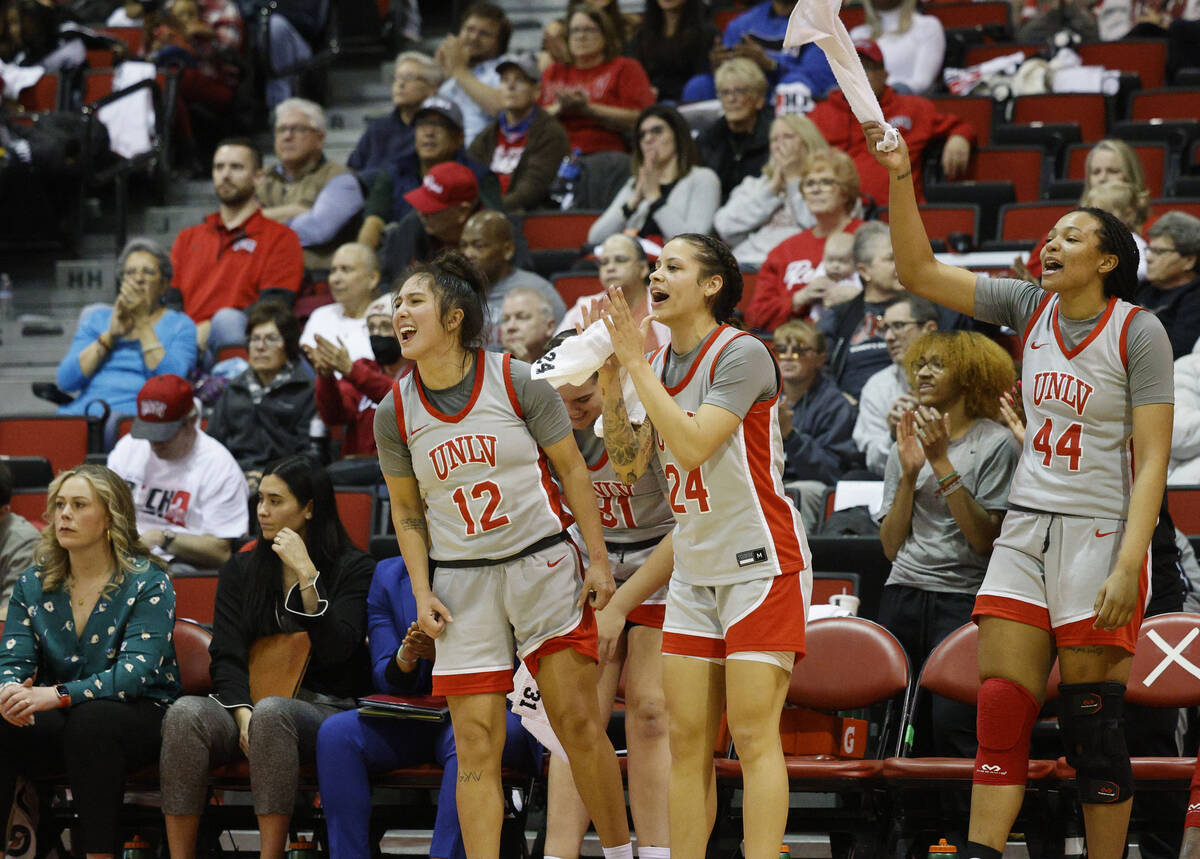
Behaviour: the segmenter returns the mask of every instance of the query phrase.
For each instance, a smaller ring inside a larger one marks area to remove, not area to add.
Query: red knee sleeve
[[[1185,828],[1192,827],[1200,827],[1200,763],[1198,763],[1191,781],[1187,812],[1185,820]]]
[[[1006,679],[988,678],[981,684],[977,701],[977,725],[978,747],[973,783],[988,785],[1025,785],[1027,778],[1030,737],[1040,708],[1035,698],[1020,685]]]

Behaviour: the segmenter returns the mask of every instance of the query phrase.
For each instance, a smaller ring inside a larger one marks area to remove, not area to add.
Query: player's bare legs
[[[630,839],[623,786],[618,761],[603,728],[597,703],[598,668],[589,658],[572,649],[565,649],[541,658],[536,678],[551,726],[569,758],[576,786],[594,824],[603,847],[627,845]]]
[[[663,654],[663,682],[668,711],[671,764],[670,771],[669,812],[671,850],[674,859],[704,859],[715,813],[713,753],[724,708],[724,667],[718,663],[684,656]],[[704,808],[708,825],[701,825],[698,814],[700,808]]]
[[[671,761],[666,704],[663,682],[662,630],[654,627],[634,625],[627,633],[626,685],[625,689],[629,803],[640,849],[645,846],[666,847],[670,845],[668,818],[668,802]]]
[[[501,762],[507,727],[506,711],[503,693],[483,693],[470,695],[452,695],[447,698],[452,722],[458,761],[458,780],[456,788],[456,798],[465,851],[473,859],[485,859],[499,855],[501,829],[504,811],[501,775]]]

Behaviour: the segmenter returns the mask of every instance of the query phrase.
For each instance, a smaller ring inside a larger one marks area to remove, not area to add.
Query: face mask
[[[401,347],[398,339],[394,336],[382,335],[370,335],[370,341],[372,349],[378,363],[385,366],[393,364],[401,359]]]

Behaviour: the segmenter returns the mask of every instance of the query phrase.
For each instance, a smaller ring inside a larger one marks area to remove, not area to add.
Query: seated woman
[[[382,482],[373,428],[376,405],[390,392],[393,383],[409,365],[402,357],[400,344],[392,325],[392,297],[390,293],[375,300],[365,313],[373,356],[352,361],[347,350],[322,339],[310,356],[317,375],[315,393],[317,412],[326,426],[343,426],[341,459],[330,464],[327,470],[334,485],[374,485]]]
[[[632,175],[606,209],[591,226],[588,233],[588,245],[596,245],[615,233],[624,232],[664,243],[680,233],[709,233],[721,198],[720,180],[713,171],[702,165],[699,153],[686,122],[676,109],[668,106],[655,105],[642,111],[637,120],[637,143],[631,164]]]
[[[326,473],[298,455],[270,465],[261,480],[258,508],[259,539],[230,559],[220,570],[215,603],[211,657],[212,696],[184,696],[169,710],[163,725],[161,762],[162,803],[171,858],[195,857],[197,831],[206,802],[208,769],[244,755],[249,761],[251,789],[261,837],[261,856],[279,859],[284,856],[301,763],[313,763],[318,728],[326,718],[355,705],[355,697],[370,687],[366,645],[366,598],[376,562],[353,546],[338,516],[333,490]],[[296,698],[250,698],[249,651],[253,643],[264,636],[307,631],[312,655]]]
[[[334,715],[322,724],[317,739],[317,758],[323,813],[328,824],[330,854],[341,859],[368,859],[377,852],[370,838],[371,792],[369,775],[432,761],[444,767],[429,855],[438,859],[466,859],[457,813],[456,788],[458,777],[457,757],[451,724],[368,716],[352,710]],[[430,695],[435,642],[417,628],[417,605],[402,557],[380,562],[367,599],[368,632],[375,689],[391,695]],[[533,772],[541,769],[541,746],[522,728],[519,716],[508,711],[502,766]]]
[[[299,324],[289,309],[279,301],[267,300],[250,307],[247,325],[248,368],[228,383],[216,403],[206,431],[226,447],[246,473],[253,492],[267,462],[304,451],[307,446],[311,420],[315,414],[314,385],[299,365]]]
[[[333,255],[328,280],[330,293],[334,299],[333,303],[316,308],[308,318],[299,341],[302,350],[312,361],[312,350],[316,349],[318,336],[333,344],[341,343],[350,355],[352,361],[372,357],[365,313],[367,309],[377,297],[380,278],[378,258],[371,248],[356,241],[340,246]]]
[[[585,154],[606,150],[627,151],[624,134],[633,130],[639,112],[655,102],[655,94],[639,61],[621,55],[622,41],[615,28],[611,17],[587,4],[580,4],[569,15],[567,46],[570,58],[569,62],[554,62],[544,70],[539,104],[560,121],[567,131],[571,147]]]
[[[887,85],[901,93],[924,93],[939,81],[944,58],[946,41],[943,26],[937,17],[916,12],[917,0],[863,0],[866,22],[854,28],[850,34],[853,40],[867,39],[874,40],[881,50],[887,75]]]
[[[681,102],[685,84],[695,76],[711,74],[709,53],[720,34],[712,22],[707,6],[701,0],[646,0],[642,20],[630,39],[630,55],[640,62],[645,69],[660,102]]]
[[[174,275],[169,254],[157,243],[147,238],[134,238],[128,242],[117,260],[119,291],[112,307],[98,305],[84,311],[70,348],[57,369],[57,386],[66,392],[79,392],[76,400],[59,408],[58,414],[87,414],[92,403],[99,401],[107,404],[112,414],[136,414],[136,396],[148,378],[165,373],[186,377],[196,364],[196,326],[186,314],[163,306],[162,299]]]
[[[22,575],[14,587],[0,651],[0,812],[0,819],[8,822],[18,776],[35,777],[66,771],[79,821],[75,849],[92,857],[112,857],[119,847],[118,824],[126,774],[157,761],[165,709],[181,694],[180,679],[172,638],[176,594],[167,575],[139,541],[132,496],[124,480],[104,466],[84,464],[59,475],[49,486],[46,518],[50,522],[35,553],[35,565]]]
[[[727,201],[714,215],[713,225],[717,233],[732,249],[740,265],[761,265],[769,252],[784,240],[815,224],[815,219],[804,200],[800,185],[810,153],[828,150],[827,144],[812,121],[800,114],[787,114],[773,120],[770,129],[770,158],[759,176],[747,176],[734,188]]]

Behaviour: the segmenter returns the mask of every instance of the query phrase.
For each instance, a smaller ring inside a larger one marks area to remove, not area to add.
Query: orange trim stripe
[[[1110,320],[1117,302],[1116,297],[1110,297],[1103,314],[1091,332],[1072,350],[1067,349],[1063,340],[1058,322],[1058,314],[1059,306],[1057,302],[1052,312],[1051,321],[1054,335],[1060,349],[1066,358],[1072,359],[1082,352],[1091,342],[1097,338]]]
[[[721,659],[725,658],[725,642],[721,639],[663,631],[662,653],[666,654]]]
[[[806,563],[798,533],[798,515],[789,500],[778,492],[772,467],[771,434],[772,412],[771,403],[761,402],[752,406],[740,428],[745,444],[751,482],[760,504],[775,551],[780,573],[789,573],[805,569]]]
[[[396,380],[393,384],[392,389],[394,404],[394,410],[398,429],[402,440],[407,446],[408,442],[408,437],[405,425],[404,414],[403,400],[400,389],[400,382]]]
[[[668,393],[674,396],[682,391],[688,384],[703,360],[706,354],[721,333],[730,326],[722,323],[710,333],[686,374],[677,386],[667,386],[665,380],[667,365],[667,356],[664,356],[662,372],[662,381]]]
[[[1128,373],[1128,365],[1127,344],[1128,330],[1133,319],[1137,312],[1144,309],[1140,307],[1134,307],[1127,316],[1123,323],[1120,334],[1119,341],[1119,351],[1122,365]]]
[[[498,671],[461,674],[433,675],[433,695],[448,696],[512,691],[513,687],[513,673],[507,670],[496,670]]]
[[[461,421],[470,413],[478,398],[483,386],[486,369],[486,353],[482,349],[476,350],[475,369],[475,380],[469,401],[460,412],[455,415],[446,415],[434,407],[425,396],[423,384],[420,379],[419,370],[414,366],[412,376],[419,397],[423,405],[430,414],[442,422],[451,423],[457,423]]]

